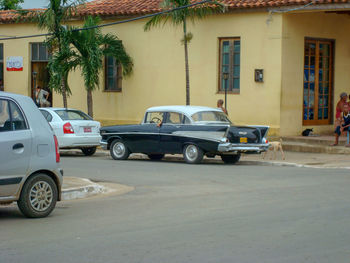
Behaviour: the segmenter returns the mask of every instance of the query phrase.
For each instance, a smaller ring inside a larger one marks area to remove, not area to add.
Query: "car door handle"
[[[13,150],[17,150],[25,147],[24,146],[22,143],[18,143],[13,146]]]

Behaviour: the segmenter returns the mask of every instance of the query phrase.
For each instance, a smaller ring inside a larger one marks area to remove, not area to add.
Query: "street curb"
[[[79,178],[82,182],[82,184],[87,184],[83,186],[64,188],[66,189],[62,189],[62,200],[64,201],[69,200],[86,198],[92,196],[108,192],[109,189],[102,185],[95,183],[88,179],[83,178]]]
[[[87,198],[101,196],[116,195],[120,195],[125,194],[134,190],[135,190],[135,187],[116,183],[108,182],[94,182],[89,179],[77,177],[66,177],[63,179],[62,192],[62,201],[66,201]]]
[[[290,167],[307,168],[326,169],[350,169],[350,167],[344,166],[346,167],[336,166],[324,166],[316,165],[300,164],[296,163],[278,162],[259,161],[242,161],[240,162],[248,165],[250,165],[248,164],[255,165],[269,166],[286,167]]]

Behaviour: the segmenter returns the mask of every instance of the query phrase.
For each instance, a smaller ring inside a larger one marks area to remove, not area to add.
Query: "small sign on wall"
[[[254,76],[255,82],[262,82],[264,81],[263,74],[264,76],[263,71],[263,69],[255,69],[254,73],[255,72]]]
[[[11,56],[6,58],[6,67],[7,71],[23,71],[23,57],[21,56]]]

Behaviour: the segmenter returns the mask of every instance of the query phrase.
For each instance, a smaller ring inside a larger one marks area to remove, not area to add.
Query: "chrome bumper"
[[[108,143],[104,141],[100,141],[100,145],[103,150],[107,150],[108,144]]]
[[[269,144],[240,144],[224,143],[220,143],[218,146],[218,151],[221,152],[255,152],[260,153],[268,150],[269,146]]]

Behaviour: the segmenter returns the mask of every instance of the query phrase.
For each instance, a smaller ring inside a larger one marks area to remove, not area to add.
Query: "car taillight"
[[[74,134],[74,130],[72,126],[69,122],[65,123],[63,126],[63,130],[64,134]]]
[[[57,138],[54,134],[55,147],[56,157],[56,163],[59,163],[60,161],[60,156],[58,143]]]

